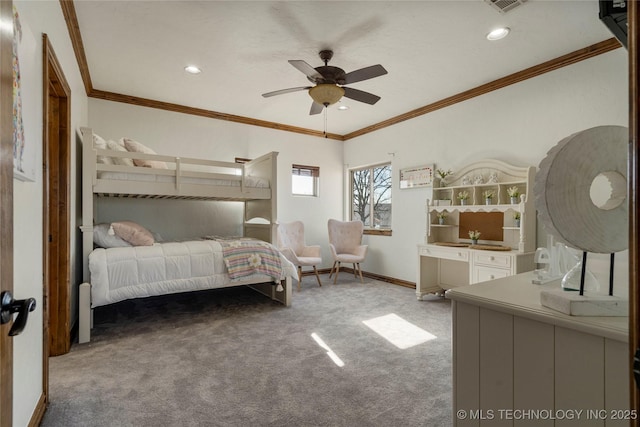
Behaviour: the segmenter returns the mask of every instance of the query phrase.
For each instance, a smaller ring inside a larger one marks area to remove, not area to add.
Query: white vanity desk
[[[503,426],[628,426],[629,388],[628,317],[583,317],[569,316],[541,306],[539,296],[540,290],[559,287],[558,281],[543,285],[531,284],[533,273],[529,272],[476,285],[456,288],[447,292],[447,298],[452,300],[453,326],[453,414],[454,426]],[[549,410],[553,411],[584,410],[579,418],[538,420],[509,418],[506,411],[501,414],[498,410]],[[493,421],[459,417],[457,411],[479,411],[477,414],[493,414]]]
[[[534,167],[516,167],[497,160],[487,159],[470,164],[448,177],[446,181],[434,183],[433,200],[426,200],[426,232],[424,243],[417,246],[418,258],[416,280],[416,293],[419,300],[426,295],[457,287],[509,276],[534,269],[535,241],[535,213],[533,193]],[[469,248],[468,229],[481,231],[479,244],[475,249]],[[484,250],[479,247],[489,245],[511,250]],[[488,191],[493,193],[490,205],[486,203],[485,195]],[[445,216],[445,223],[440,223],[439,216]],[[513,189],[517,190],[517,197],[511,197]],[[474,177],[474,184],[469,182]]]
[[[505,277],[534,269],[534,252],[504,251],[492,251],[471,249],[467,247],[450,247],[431,244],[418,244],[418,251],[419,258],[416,287],[416,294],[419,300],[426,295],[457,287]]]

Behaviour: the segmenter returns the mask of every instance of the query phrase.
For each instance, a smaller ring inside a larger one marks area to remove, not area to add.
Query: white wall
[[[14,339],[14,426],[27,426],[42,392],[43,291],[42,202],[43,181],[42,170],[36,167],[36,182],[22,182],[14,179],[14,296],[19,299],[36,297],[37,307],[31,315],[25,331]],[[24,51],[20,50],[20,59],[24,130],[27,143],[36,147],[37,166],[42,163],[42,72],[43,68],[42,51],[42,33],[47,33],[72,92],[71,106],[72,110],[71,124],[74,129],[87,121],[87,100],[59,2],[49,1],[15,1],[14,4],[19,13],[22,26]],[[71,174],[71,210],[73,213],[78,205],[78,176]],[[77,285],[80,279],[78,272],[81,266],[79,256],[73,256],[71,262],[71,283]],[[72,255],[78,251],[78,218],[71,218],[72,237],[71,242]],[[73,165],[76,161],[77,149],[73,140],[71,155]],[[72,314],[76,311],[76,304],[72,301]]]
[[[549,149],[566,136],[581,130],[600,125],[628,125],[627,51],[622,48],[543,75],[349,141],[345,142],[345,163],[352,167],[392,160],[394,178],[392,223],[393,237],[368,236],[369,253],[363,268],[367,271],[414,282],[417,265],[416,244],[423,242],[426,229],[425,201],[433,193],[429,188],[399,190],[398,174],[400,169],[434,163],[439,168],[456,170],[478,159],[494,158],[519,166],[538,165]],[[626,274],[626,264],[618,261],[619,277]],[[539,239],[539,246],[545,246],[546,239]]]
[[[106,138],[116,139],[125,136],[137,139],[162,153],[229,160],[235,157],[254,157],[271,150],[279,151],[279,220],[284,221],[302,219],[307,226],[307,242],[323,245],[324,266],[330,266],[330,256],[327,249],[326,222],[327,218],[344,218],[345,203],[341,193],[345,187],[343,169],[392,160],[394,170],[393,215],[393,236],[365,236],[364,240],[371,246],[363,269],[377,274],[414,282],[417,263],[416,244],[423,242],[425,231],[425,200],[432,196],[429,188],[399,190],[398,169],[433,163],[438,167],[455,170],[480,158],[495,158],[517,165],[538,165],[548,150],[563,138],[575,132],[594,126],[608,124],[627,125],[627,53],[623,48],[611,52],[538,77],[343,143],[307,136],[93,99],[89,101],[90,123],[96,132]],[[320,198],[311,198],[290,196],[290,166],[293,162],[321,167]],[[173,222],[171,231],[153,228],[162,234],[192,236],[192,230],[178,231],[179,223]],[[617,277],[627,276],[625,254],[617,262]],[[597,274],[607,267],[601,257],[591,256]],[[117,219],[110,213],[123,211],[112,202],[103,202],[112,206],[103,211],[109,213],[105,220]],[[541,228],[538,246],[545,246],[546,234]],[[215,212],[204,216],[220,216],[220,208]],[[149,218],[145,212],[139,218]]]
[[[233,161],[235,157],[254,158],[271,151],[278,151],[278,219],[282,222],[300,220],[305,223],[306,239],[309,244],[320,244],[323,248],[323,264],[327,267],[331,265],[328,249],[327,219],[342,217],[341,195],[343,180],[342,142],[326,139],[171,112],[94,99],[89,100],[89,123],[94,132],[106,139],[118,139],[125,136],[135,139],[162,154]],[[139,201],[106,199],[101,201],[98,220],[106,222],[126,218],[136,220],[167,238],[179,238],[198,236],[206,234],[240,234],[241,208],[238,203],[165,201],[159,203]],[[300,197],[291,195],[291,164],[302,164],[320,167],[320,197]],[[160,206],[161,215],[150,216],[151,206]],[[186,206],[197,210],[187,211]]]

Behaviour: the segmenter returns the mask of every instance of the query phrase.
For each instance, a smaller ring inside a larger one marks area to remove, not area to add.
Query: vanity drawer
[[[481,282],[507,277],[511,275],[510,271],[507,269],[494,268],[481,266],[476,266],[473,270],[473,283]]]
[[[511,268],[513,256],[507,254],[488,251],[473,251],[473,258],[474,264],[492,266],[509,269]]]
[[[469,250],[465,248],[452,248],[444,247],[422,246],[419,250],[419,255],[424,256],[445,259],[464,261],[469,261]]]

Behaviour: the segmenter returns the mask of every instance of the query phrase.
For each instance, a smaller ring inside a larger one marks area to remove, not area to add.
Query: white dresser
[[[565,315],[542,306],[539,301],[540,289],[559,287],[557,281],[543,286],[530,284],[533,273],[529,272],[472,286],[461,287],[448,291],[446,295],[452,300],[453,330],[453,426],[628,426],[630,417],[638,415],[629,412],[629,386],[628,317],[576,317]]]

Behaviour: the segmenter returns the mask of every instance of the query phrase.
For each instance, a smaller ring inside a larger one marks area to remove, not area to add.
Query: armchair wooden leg
[[[313,268],[318,282],[319,286],[322,286],[319,276],[316,266],[314,264]]]
[[[301,288],[302,274],[302,270],[301,266],[298,266],[298,290],[302,289]]]
[[[357,263],[357,266],[361,281],[361,283],[363,283],[363,279],[362,272],[361,268],[360,263]]]
[[[334,284],[338,283],[337,282],[337,278],[339,273],[341,263],[338,261],[337,260],[337,265],[334,280]]]
[[[357,278],[357,273],[358,271],[356,267],[356,263],[353,263],[353,267],[354,277]]]
[[[337,261],[334,261],[334,262],[331,269],[330,273],[329,278],[331,278],[334,272],[335,267],[337,263]]]

